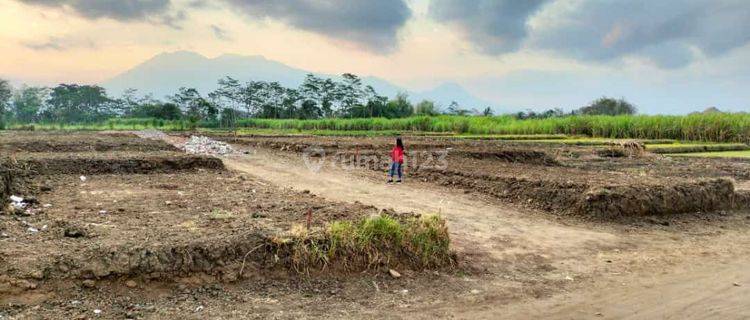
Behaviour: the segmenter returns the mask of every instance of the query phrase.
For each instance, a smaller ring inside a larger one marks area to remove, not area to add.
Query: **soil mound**
[[[533,150],[509,149],[510,150],[490,151],[459,151],[450,154],[481,160],[488,159],[512,163],[521,163],[552,166],[553,165],[560,165],[560,163],[553,157],[542,151]]]
[[[38,174],[46,175],[55,174],[108,174],[112,173],[121,174],[128,174],[165,173],[186,171],[198,169],[204,169],[225,170],[224,166],[221,160],[213,157],[181,154],[180,153],[160,155],[128,155],[108,157],[94,157],[76,154],[50,157],[30,157],[18,160],[21,165]]]
[[[692,182],[680,182],[671,184],[659,185],[632,184],[626,185],[594,187],[588,190],[581,201],[577,211],[588,216],[607,218],[611,217],[671,214],[691,212],[706,212],[729,209],[743,205],[741,198],[734,190],[733,182],[727,179],[711,179]]]

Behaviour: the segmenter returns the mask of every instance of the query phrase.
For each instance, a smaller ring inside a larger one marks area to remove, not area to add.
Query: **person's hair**
[[[396,146],[402,149],[404,149],[404,147],[403,142],[401,138],[397,138],[396,141]]]

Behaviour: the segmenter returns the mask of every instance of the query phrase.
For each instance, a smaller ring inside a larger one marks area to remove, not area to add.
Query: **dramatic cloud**
[[[485,53],[500,54],[514,51],[520,47],[543,50],[584,61],[606,62],[629,57],[646,59],[663,68],[678,68],[689,64],[698,56],[715,57],[747,44],[750,39],[750,6],[746,0],[627,0],[536,0],[532,1],[484,0],[469,2],[454,0],[432,0],[430,7],[431,17],[455,25],[467,33],[467,38]]]
[[[378,52],[389,52],[397,46],[397,33],[410,17],[412,13],[404,0],[276,0],[272,1],[258,0],[223,0],[252,18],[279,20],[296,28],[357,44],[370,50]]]
[[[517,50],[528,34],[527,19],[549,0],[478,0],[474,1],[454,0],[431,0],[429,8],[429,15],[434,19],[454,26],[461,30],[475,46],[483,52],[490,54],[501,54]]]
[[[168,12],[171,7],[171,0],[19,0],[20,2],[33,5],[62,8],[68,9],[83,17],[91,19],[108,18],[120,21],[150,21],[165,24],[173,27],[177,27],[176,22],[185,18],[184,12],[179,11],[175,13]]]
[[[616,1],[586,0],[559,12],[550,14],[547,18],[551,18],[550,23],[540,23],[540,27],[534,31],[530,44],[535,47],[552,50],[582,60],[600,60],[605,61],[629,56],[647,58],[663,68],[676,68],[684,66],[693,61],[696,53],[712,57],[720,55],[750,42],[750,6],[746,0],[697,0],[693,1],[671,0],[650,1],[646,0]]]

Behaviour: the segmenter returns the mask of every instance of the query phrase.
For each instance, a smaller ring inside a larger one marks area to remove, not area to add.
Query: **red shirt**
[[[391,157],[394,162],[397,162],[402,164],[404,159],[404,150],[401,148],[397,146],[393,148],[391,152]]]

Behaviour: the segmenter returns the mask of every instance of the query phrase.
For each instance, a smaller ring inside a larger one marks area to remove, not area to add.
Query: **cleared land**
[[[569,144],[535,144],[522,141],[460,139],[428,136],[407,137],[407,182],[401,186],[383,183],[392,138],[370,137],[259,136],[247,137],[215,134],[213,138],[231,143],[239,151],[226,157],[186,155],[170,144],[119,133],[79,133],[62,137],[52,133],[0,133],[0,149],[6,157],[1,175],[3,200],[11,194],[33,197],[32,211],[0,215],[0,315],[11,317],[198,318],[532,318],[659,317],[744,318],[750,296],[745,272],[749,247],[750,162],[734,159],[671,158],[645,152],[613,158],[598,151],[601,147]],[[177,145],[186,137],[178,135],[167,139]],[[708,292],[727,299],[707,298]],[[51,141],[42,148],[34,141]]]

